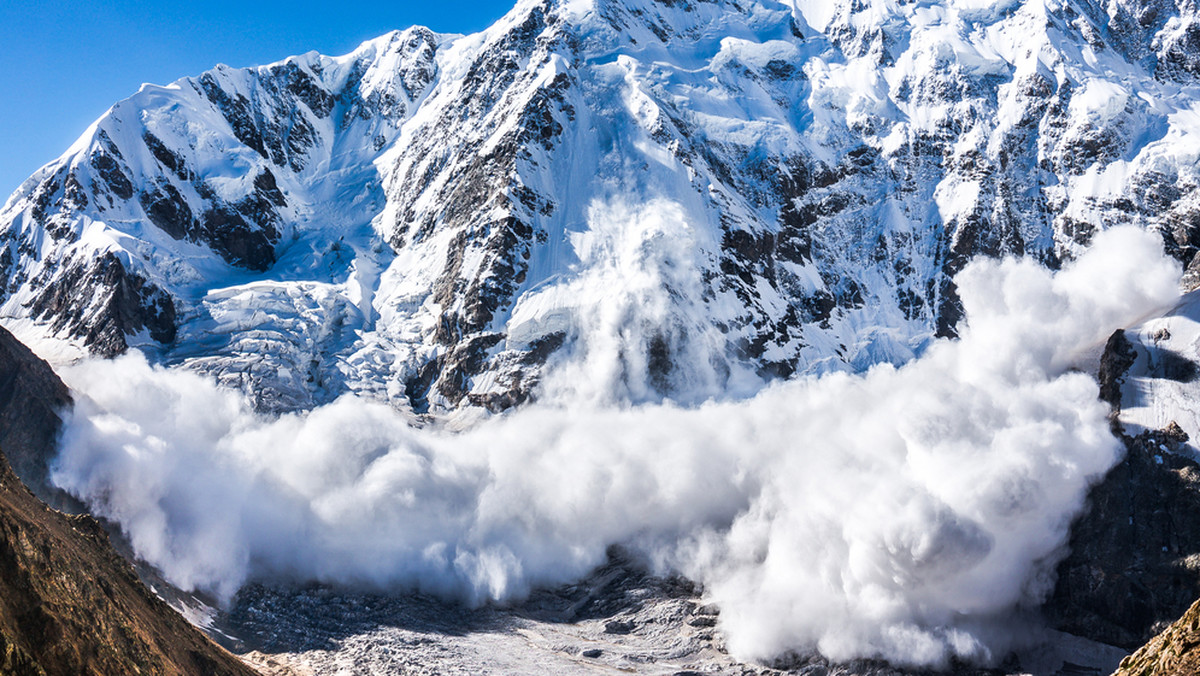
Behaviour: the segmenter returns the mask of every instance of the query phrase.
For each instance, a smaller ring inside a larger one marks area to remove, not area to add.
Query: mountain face
[[[1129,222],[1161,233],[1165,248],[1186,264],[1200,251],[1200,13],[1194,0],[862,2],[525,0],[479,35],[449,37],[417,27],[383,36],[340,58],[306,54],[261,68],[218,68],[164,87],[146,86],[99,119],[66,154],[27,180],[0,211],[0,311],[8,321],[109,357],[136,346],[163,363],[187,366],[251,391],[262,410],[303,410],[351,391],[432,414],[477,407],[498,411],[556,389],[556,370],[595,399],[692,402],[755,390],[776,377],[907,361],[935,335],[953,335],[961,313],[950,277],[973,257],[1026,253],[1053,267],[1086,247],[1096,229]]]
[[[25,485],[60,501],[68,499],[50,488],[47,470],[70,398],[65,385],[46,364],[4,330],[0,329],[0,472],[0,674],[15,676],[44,676],[48,674],[114,674],[145,673],[187,675],[249,675],[255,672],[217,646],[142,584],[131,567],[110,544],[107,534],[96,520],[86,515],[69,516],[46,507]]]
[[[249,392],[265,412],[306,410],[351,392],[419,415],[474,416],[564,394],[603,403],[672,401],[687,404],[753,393],[774,379],[909,361],[939,336],[956,335],[963,311],[952,279],[972,258],[1019,254],[1055,268],[1084,251],[1099,230],[1128,223],[1153,231],[1200,286],[1200,9],[1193,0],[1135,2],[1075,0],[820,1],[524,0],[490,29],[472,36],[439,35],[422,28],[387,34],[340,58],[308,54],[256,69],[223,67],[161,87],[147,85],[99,119],[66,154],[27,180],[0,210],[0,319],[27,337],[108,357],[139,349],[157,363],[192,369]],[[1185,460],[1200,438],[1200,417],[1184,417],[1199,333],[1175,324],[1130,333],[1130,345],[1110,344],[1101,380],[1131,454],[1092,494],[1092,512],[1076,525],[1048,610],[1055,627],[1132,648],[1193,597],[1200,526],[1191,521],[1199,466]],[[712,657],[715,621],[689,593],[671,589],[644,608],[609,607],[567,642],[552,616],[535,631],[587,660],[598,635],[613,643],[599,657],[620,666],[658,626],[672,626],[699,667]],[[314,621],[268,592],[244,602],[308,636]],[[53,413],[66,391],[12,389],[10,400]],[[36,485],[45,474],[44,455],[12,454],[18,472]],[[1174,428],[1143,409],[1150,390],[1178,422]],[[493,656],[494,646],[469,639],[455,649]],[[574,615],[581,588],[567,588],[561,600]],[[260,619],[233,613],[247,632]]]

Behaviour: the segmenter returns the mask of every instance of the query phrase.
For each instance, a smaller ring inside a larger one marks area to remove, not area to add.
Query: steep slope
[[[110,357],[129,346],[176,345],[173,360],[219,352],[234,355],[267,347],[296,371],[293,380],[271,368],[271,379],[293,396],[277,405],[299,406],[312,400],[304,381],[312,357],[338,335],[336,328],[303,323],[328,298],[328,312],[357,316],[358,308],[330,290],[336,278],[344,281],[354,257],[337,249],[341,237],[356,238],[378,210],[372,155],[396,135],[399,122],[431,77],[430,60],[437,38],[423,29],[387,35],[338,60],[310,54],[260,69],[236,70],[223,67],[164,88],[148,86],[108,111],[61,160],[46,167],[15,195],[4,212],[6,247],[0,262],[8,277],[5,314],[41,320],[54,334],[76,339],[93,352]],[[263,285],[261,306],[243,320],[236,314],[237,291],[218,289],[255,278]]]
[[[254,672],[210,641],[140,583],[129,564],[114,551],[100,525],[88,516],[69,517],[49,509],[25,489],[4,458],[0,455],[0,673],[15,675],[152,673],[159,674],[250,674]]]
[[[476,36],[441,36],[416,28],[378,38],[345,57],[301,56],[258,69],[218,69],[163,87],[146,87],[101,118],[68,153],[27,181],[0,212],[6,316],[109,356],[136,344],[168,364],[184,364],[251,390],[265,410],[303,409],[353,390],[420,412],[507,408],[541,391],[619,401],[696,400],[754,391],[774,377],[908,361],[935,334],[952,334],[961,312],[949,277],[974,256],[1027,252],[1053,267],[1086,246],[1096,229],[1129,222],[1159,231],[1172,254],[1189,263],[1200,246],[1200,83],[1195,53],[1198,20],[1195,3],[1050,0],[989,5],[963,0],[932,4],[610,0],[522,0],[506,17]]]
[[[1200,600],[1189,608],[1177,621],[1135,653],[1124,660],[1113,676],[1189,676],[1200,672]]]
[[[45,362],[40,359],[6,330],[0,329],[0,445],[17,475],[41,498],[60,508],[71,505],[66,494],[52,486],[49,477],[49,464],[57,452],[56,441],[62,427],[62,417],[72,403],[68,389]]]
[[[1072,527],[1069,556],[1058,565],[1056,589],[1047,607],[1058,628],[1135,650],[1182,614],[1200,595],[1200,451],[1200,420],[1195,405],[1200,392],[1200,292],[1191,291],[1170,311],[1114,333],[1107,342],[1099,367],[1101,397],[1113,406],[1112,428],[1125,444],[1126,455],[1090,493],[1088,510]]]
[[[1045,607],[1051,623],[1061,630],[1134,651],[1185,610],[1200,594],[1197,562],[1200,558],[1200,464],[1180,454],[1188,438],[1175,427],[1170,431],[1144,431],[1135,437],[1123,436],[1127,456],[1089,493],[1089,510],[1072,525],[1069,556],[1058,565],[1056,586]]]

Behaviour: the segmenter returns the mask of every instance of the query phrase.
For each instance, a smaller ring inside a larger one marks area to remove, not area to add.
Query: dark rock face
[[[1090,492],[1088,512],[1072,526],[1069,556],[1057,567],[1058,583],[1046,608],[1052,624],[1064,631],[1133,651],[1181,614],[1200,594],[1200,570],[1195,561],[1200,552],[1200,465],[1176,454],[1188,436],[1177,428],[1145,432],[1135,437],[1122,436],[1128,455]]]
[[[75,506],[70,499],[49,487],[47,473],[65,410],[72,402],[67,388],[48,366],[4,329],[0,329],[0,673],[11,676],[70,674],[97,676],[138,673],[208,676],[225,675],[250,676],[253,672],[207,639],[140,582],[129,564],[116,553],[99,523],[88,515],[69,516],[46,507],[25,485],[65,506]]]
[[[106,253],[98,259],[90,261],[70,259],[61,278],[44,287],[42,291],[29,305],[32,316],[46,320],[55,330],[81,339],[99,355],[110,358],[127,350],[127,336],[146,330],[153,339],[161,343],[173,342],[176,332],[176,312],[173,297],[143,278],[129,271],[113,253]]]
[[[1126,434],[1116,419],[1121,404],[1121,387],[1136,358],[1136,349],[1121,329],[1110,336],[1100,362],[1100,397],[1113,406],[1113,431],[1125,445],[1127,455],[1089,493],[1087,512],[1072,525],[1069,556],[1058,565],[1056,589],[1045,607],[1049,619],[1056,628],[1132,651],[1174,620],[1200,595],[1200,473],[1200,466],[1180,453],[1189,436],[1174,423],[1161,430],[1149,430],[1133,436]],[[1156,377],[1189,378],[1195,367],[1180,356],[1163,355]]]
[[[208,246],[230,264],[256,271],[263,271],[276,261],[274,247],[280,239],[278,224],[280,219],[274,208],[286,206],[286,201],[277,186],[274,175],[267,168],[254,179],[254,190],[236,203],[230,204],[222,200],[202,181],[196,180],[190,186],[210,204],[199,216],[193,212],[179,190],[170,181],[160,180],[140,193],[139,201],[149,221],[175,239],[186,240]]]
[[[223,81],[228,69],[219,68],[203,75],[193,84],[221,113],[229,122],[238,139],[277,166],[287,167],[294,171],[302,171],[308,164],[307,152],[315,145],[317,132],[305,110],[316,119],[328,118],[334,99],[333,95],[315,82],[311,73],[294,62],[285,62],[270,68],[263,80],[266,95],[277,104],[270,117],[265,117],[260,103],[253,101]]]
[[[1158,64],[1158,77],[1184,82],[1200,79],[1200,20],[1193,16],[1182,20],[1177,28],[1159,41]]]
[[[91,161],[103,183],[95,187],[101,191],[108,191],[119,199],[128,200],[134,196],[134,187],[122,169],[121,164],[121,155],[114,145],[109,141],[91,155]],[[101,139],[107,139],[107,133]]]
[[[1124,330],[1119,329],[1111,335],[1106,344],[1101,360],[1098,376],[1100,387],[1100,399],[1108,403],[1116,410],[1120,410],[1121,396],[1121,389],[1125,375],[1136,359],[1136,350],[1125,335]]]
[[[42,499],[55,503],[61,503],[62,493],[51,487],[48,474],[49,464],[55,455],[57,439],[61,431],[64,416],[72,404],[69,390],[48,365],[4,329],[0,327],[0,446],[16,474]]]
[[[1200,672],[1200,601],[1194,604],[1173,624],[1133,654],[1124,659],[1113,676],[1193,676]]]

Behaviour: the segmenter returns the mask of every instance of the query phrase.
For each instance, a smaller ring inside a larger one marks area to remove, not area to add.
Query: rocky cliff
[[[56,453],[57,436],[62,428],[62,417],[67,414],[72,403],[69,391],[47,363],[41,360],[6,330],[0,329],[0,446],[16,474],[41,498],[60,508],[78,507],[66,494],[52,486],[49,477],[49,466]]]
[[[1170,430],[1142,432],[1135,437],[1125,436],[1126,456],[1090,493],[1087,512],[1072,526],[1069,555],[1057,568],[1058,581],[1046,607],[1052,623],[1062,630],[1130,650],[1138,648],[1181,614],[1200,593],[1200,464],[1180,453],[1187,436],[1176,426]]]
[[[1052,621],[1063,630],[1134,650],[1171,625],[1200,594],[1200,469],[1197,439],[1200,423],[1192,404],[1200,391],[1200,298],[1192,291],[1168,312],[1111,335],[1099,362],[1100,397],[1112,405],[1112,431],[1125,443],[1126,457],[1090,492],[1087,512],[1072,526],[1069,555],[1058,567],[1056,588],[1046,607]],[[1178,643],[1185,621],[1153,641],[1123,673],[1141,673],[1153,663],[1148,654],[1165,650],[1163,641]],[[1173,663],[1168,659],[1154,668],[1159,670]],[[1192,673],[1185,670],[1145,673]]]
[[[48,508],[23,486],[4,458],[0,455],[0,673],[13,676],[40,676],[63,674],[105,676],[113,674],[144,673],[205,676],[254,674],[252,670],[211,642],[140,582],[129,563],[116,554],[101,526],[89,516],[68,516]]]

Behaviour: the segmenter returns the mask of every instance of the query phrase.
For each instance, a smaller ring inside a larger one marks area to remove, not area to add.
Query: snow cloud
[[[486,421],[461,433],[415,428],[386,406],[350,397],[307,413],[269,419],[255,414],[242,397],[192,373],[151,366],[139,355],[80,364],[63,374],[78,397],[54,475],[54,481],[123,527],[137,551],[176,584],[229,596],[251,577],[298,579],[415,589],[476,602],[520,597],[533,586],[571,581],[603,562],[608,545],[623,543],[704,584],[707,594],[722,607],[721,627],[737,655],[756,659],[815,646],[831,658],[880,657],[907,664],[938,665],[953,656],[984,660],[1000,656],[1014,638],[1006,629],[1014,613],[1040,604],[1088,486],[1120,456],[1092,377],[1069,369],[1081,350],[1177,297],[1178,267],[1162,256],[1155,236],[1118,228],[1099,235],[1092,250],[1056,274],[1021,260],[974,262],[957,279],[968,317],[961,340],[937,342],[909,365],[781,382],[741,401],[627,406],[561,399]]]

